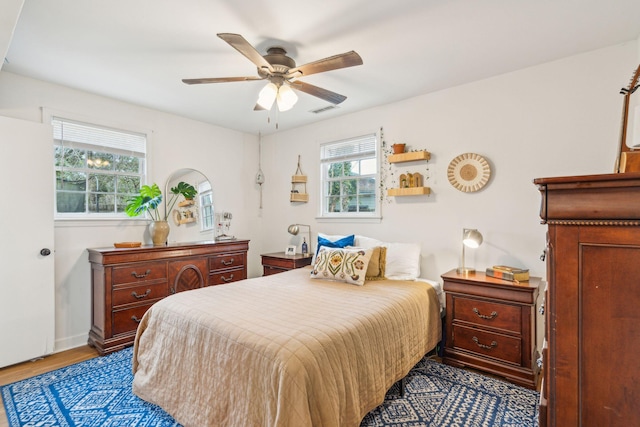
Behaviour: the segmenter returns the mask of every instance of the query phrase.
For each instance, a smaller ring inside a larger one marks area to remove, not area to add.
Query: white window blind
[[[331,162],[346,161],[366,157],[371,157],[376,155],[376,134],[371,134],[358,137],[351,139],[329,143],[322,146],[321,149],[321,162]]]
[[[102,150],[107,147],[110,152],[131,155],[138,157],[145,157],[146,153],[146,135],[132,132],[118,130],[92,125],[55,117],[53,117],[52,121],[54,140],[58,145],[64,145],[93,150]]]

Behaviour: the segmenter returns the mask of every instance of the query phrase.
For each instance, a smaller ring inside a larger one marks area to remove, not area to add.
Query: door
[[[2,145],[3,161],[0,170],[0,180],[3,184],[2,207],[0,215],[0,368],[53,352],[55,334],[54,255],[52,130],[50,126],[0,116],[0,140]]]

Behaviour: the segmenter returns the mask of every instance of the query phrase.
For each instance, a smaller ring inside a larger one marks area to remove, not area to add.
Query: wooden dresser
[[[517,283],[486,276],[484,272],[460,274],[454,270],[442,275],[446,297],[446,332],[443,362],[458,367],[470,367],[503,377],[519,385],[534,389],[536,387],[538,370],[535,364],[535,338],[536,322],[535,309],[540,279],[532,276],[528,282]]]
[[[265,276],[303,267],[311,264],[312,256],[299,254],[293,255],[287,255],[283,252],[279,252],[275,253],[261,254],[263,269],[263,275]]]
[[[541,220],[548,225],[547,260],[548,289],[546,295],[546,323],[543,356],[544,377],[541,392],[540,425],[561,427],[640,426],[640,309],[640,173],[629,173],[534,179],[542,195]]]
[[[139,248],[102,248],[88,249],[92,272],[92,324],[89,334],[89,344],[95,347],[102,355],[119,350],[133,343],[137,327],[144,314],[151,305],[173,293],[207,286],[228,283],[247,278],[247,263],[248,240],[234,240],[234,241],[179,244],[164,246],[147,246]]]

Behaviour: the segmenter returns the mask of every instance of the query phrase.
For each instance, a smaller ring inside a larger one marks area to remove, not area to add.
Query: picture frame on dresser
[[[285,248],[285,254],[291,256],[296,255],[296,246],[294,245],[290,245]]]

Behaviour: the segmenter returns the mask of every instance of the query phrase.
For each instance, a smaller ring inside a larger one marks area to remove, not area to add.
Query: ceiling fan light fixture
[[[269,83],[260,91],[257,103],[258,105],[266,110],[270,110],[278,94],[278,90],[277,86],[273,83]]]
[[[289,110],[297,103],[298,97],[294,91],[287,85],[283,85],[278,89],[277,102],[278,110],[281,112]]]

